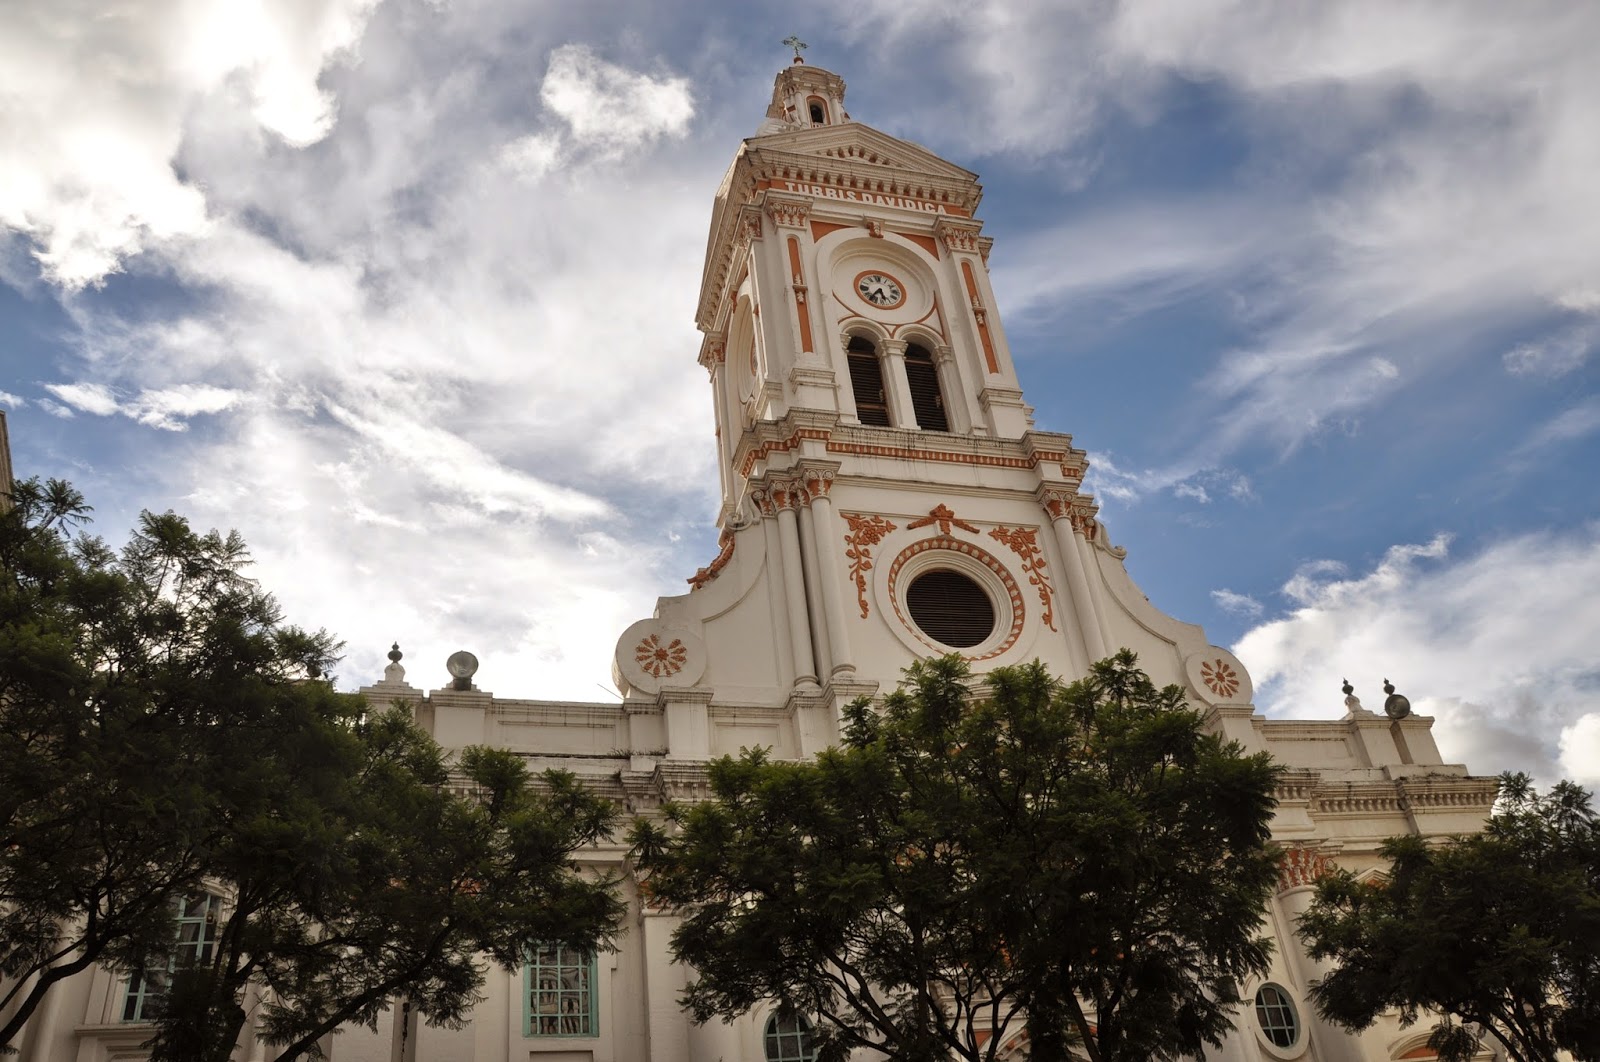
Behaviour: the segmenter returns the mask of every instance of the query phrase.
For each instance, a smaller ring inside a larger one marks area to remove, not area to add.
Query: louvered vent
[[[986,641],[994,631],[996,619],[993,603],[982,587],[967,575],[949,569],[936,569],[917,576],[906,589],[905,602],[913,620],[922,631],[936,641],[955,648],[968,648]]]
[[[936,368],[931,354],[924,348],[914,343],[907,347],[904,357],[907,379],[918,426],[924,430],[947,432],[949,428]]]
[[[870,341],[860,337],[852,337],[847,347],[847,360],[858,417],[862,424],[886,427],[890,425],[881,365],[874,346]]]

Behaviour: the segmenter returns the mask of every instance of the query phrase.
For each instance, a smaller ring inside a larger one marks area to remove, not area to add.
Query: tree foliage
[[[364,702],[321,681],[340,646],[328,635],[286,625],[273,598],[243,574],[249,556],[237,534],[195,533],[180,516],[146,514],[120,553],[72,530],[88,512],[81,497],[63,484],[17,483],[15,508],[0,518],[0,774],[0,977],[0,1046],[8,1045],[54,984],[98,961],[161,985],[151,1057],[159,1062],[217,1062],[229,1058],[245,1022],[248,993],[264,990],[257,1017],[278,1058],[317,1057],[321,1040],[346,1021],[369,1024],[399,995],[430,1023],[459,1023],[476,1000],[487,960],[514,969],[540,940],[590,948],[609,939],[621,914],[611,882],[578,874],[573,853],[609,833],[615,812],[562,771],[532,777],[518,756],[499,750],[470,748],[452,763],[401,707],[369,715]],[[204,930],[211,947],[174,952],[174,917],[180,898],[204,891],[222,896],[221,915]]]
[[[981,696],[970,693],[968,667],[956,656],[915,664],[905,685],[876,710],[864,699],[848,707],[843,742],[811,762],[775,762],[758,749],[711,764],[711,801],[668,808],[666,825],[636,822],[631,839],[648,894],[685,916],[673,939],[674,954],[697,972],[685,999],[696,1021],[742,1014],[763,1000],[820,1017],[820,1059],[841,1059],[858,1047],[904,1062],[958,1058],[988,1062],[1024,1027],[1035,1062],[1063,1059],[1070,1040],[1097,1061],[1169,1059],[1199,1052],[1228,1031],[1243,979],[1266,968],[1270,950],[1259,932],[1277,861],[1267,839],[1277,770],[1269,760],[1207,734],[1176,686],[1157,690],[1126,650],[1071,685],[1060,685],[1039,663],[993,671]]]
[[[1363,882],[1343,873],[1320,880],[1314,904],[1301,919],[1300,932],[1314,958],[1335,960],[1339,965],[1310,994],[1324,1017],[1353,1031],[1368,1027],[1383,1012],[1397,1008],[1406,1024],[1441,1014],[1429,1041],[1445,1062],[1469,1060],[1485,1038],[1492,1038],[1517,1062],[1553,1062],[1563,1049],[1579,1060],[1600,1059],[1600,827],[1585,789],[1565,781],[1541,796],[1525,774],[1503,775],[1499,802],[1484,832],[1434,847],[1414,836],[1391,839],[1381,850],[1390,865],[1386,877]]]

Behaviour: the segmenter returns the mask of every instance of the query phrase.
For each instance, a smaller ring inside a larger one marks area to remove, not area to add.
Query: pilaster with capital
[[[815,536],[818,574],[821,585],[821,604],[830,646],[831,675],[843,677],[855,672],[847,629],[847,615],[844,596],[845,586],[838,549],[841,538],[830,492],[836,476],[837,465],[803,461],[797,469],[805,486]]]
[[[752,508],[761,520],[767,559],[777,558],[777,567],[771,574],[773,588],[768,597],[775,648],[778,654],[782,673],[797,676],[801,674],[803,665],[797,661],[790,620],[792,605],[788,598],[787,581],[783,567],[783,546],[781,530],[777,518],[777,510],[764,481],[752,482],[748,495]]]
[[[819,683],[825,681],[832,671],[831,641],[825,620],[826,611],[823,601],[824,589],[820,572],[817,535],[809,492],[802,481],[796,484],[800,501],[796,512],[802,555],[802,565],[807,597],[807,611]]]
[[[951,432],[965,434],[972,430],[973,418],[968,396],[963,384],[954,349],[948,345],[942,344],[935,347],[932,352]]]
[[[763,208],[777,230],[782,246],[777,263],[768,257],[769,265],[781,265],[784,272],[780,274],[789,278],[791,322],[790,348],[799,354],[801,360],[816,353],[815,337],[819,323],[816,319],[814,301],[809,295],[806,260],[810,237],[806,227],[811,209],[811,199],[768,191],[763,200]]]
[[[1332,969],[1332,963],[1319,963],[1312,959],[1297,932],[1299,920],[1309,908],[1315,895],[1314,887],[1317,880],[1334,869],[1329,852],[1316,844],[1288,844],[1283,847],[1276,901],[1282,921],[1279,937],[1286,964],[1300,994]],[[1330,1062],[1356,1062],[1363,1057],[1357,1041],[1328,1023],[1308,1006],[1305,1016],[1308,1038],[1319,1060],[1326,1059]]]
[[[1104,634],[1096,611],[1088,576],[1073,524],[1072,516],[1077,495],[1063,490],[1041,488],[1036,496],[1051,520],[1052,529],[1063,557],[1064,566],[1085,653],[1091,662],[1104,659],[1107,654]]]
[[[917,424],[913,402],[906,373],[904,355],[909,343],[905,340],[889,339],[881,343],[882,370],[891,420],[894,426],[900,428],[916,428]]]
[[[809,197],[781,193],[769,190],[764,197],[762,208],[778,229],[803,230],[807,224],[812,206],[811,201]]]
[[[787,621],[795,664],[795,685],[804,688],[819,685],[811,633],[800,538],[796,511],[800,504],[803,489],[797,481],[785,479],[770,480],[765,493],[776,513],[778,530],[780,563],[787,606]]]

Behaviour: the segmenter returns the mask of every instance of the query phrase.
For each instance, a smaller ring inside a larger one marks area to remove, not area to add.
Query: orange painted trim
[[[1399,1056],[1400,1059],[1405,1060],[1413,1059],[1420,1060],[1430,1060],[1437,1059],[1437,1054],[1430,1048],[1424,1045],[1412,1049]]]
[[[886,206],[932,214],[943,214],[966,218],[971,216],[969,211],[953,204],[891,193],[883,193],[844,187],[838,184],[776,178],[766,178],[755,181],[756,191],[774,189],[824,199],[835,200],[860,205]],[[837,181],[841,178],[829,176],[828,181]]]
[[[820,429],[801,429],[786,439],[760,445],[754,448],[745,458],[741,464],[740,475],[748,478],[756,462],[776,452],[786,452],[792,450],[804,440],[827,440],[829,436],[828,432]]]
[[[1028,469],[1035,468],[1040,461],[1026,458],[1013,458],[990,455],[957,453],[902,447],[848,443],[830,439],[825,446],[829,453],[842,453],[860,456],[886,457],[947,463],[967,464],[985,467]]]
[[[963,260],[962,264],[964,279],[975,314],[981,342],[984,350],[987,368],[990,374],[999,374],[997,358],[986,320],[986,315],[976,284],[970,261]]]
[[[793,279],[795,304],[801,333],[801,349],[806,352],[816,352],[812,341],[811,324],[805,298],[806,287],[802,270],[800,251],[797,237],[790,236],[787,241],[791,271]]]
[[[937,241],[930,236],[908,233],[896,233],[926,250],[937,260],[940,256]]]
[[[1032,469],[1042,464],[1060,464],[1063,474],[1075,477],[1082,474],[1066,467],[1066,454],[1041,451],[1029,457],[1015,457],[942,451],[877,444],[861,444],[832,439],[828,431],[817,429],[800,429],[787,438],[759,445],[746,454],[740,465],[739,473],[743,478],[750,475],[756,463],[772,454],[791,451],[804,440],[823,440],[827,452],[869,457],[882,457],[1001,468]]]
[[[811,221],[810,225],[813,241],[819,240],[824,236],[838,230],[855,227],[851,225],[820,221]]]

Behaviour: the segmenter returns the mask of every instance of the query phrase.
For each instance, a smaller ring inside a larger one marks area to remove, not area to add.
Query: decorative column
[[[817,571],[822,590],[821,611],[826,623],[832,665],[830,676],[846,677],[853,674],[854,668],[848,635],[844,596],[845,582],[841,573],[838,545],[840,534],[829,493],[836,475],[835,468],[807,464],[800,469],[809,499],[816,544]]]
[[[826,627],[818,555],[818,544],[809,495],[803,483],[797,480],[789,484],[797,499],[797,512],[804,582],[806,591],[807,613],[820,684],[832,673],[832,659],[829,633]]]
[[[812,203],[808,197],[786,195],[769,190],[763,204],[764,210],[782,237],[781,243],[784,262],[791,280],[789,305],[793,327],[791,350],[797,353],[815,352],[810,307],[808,303],[808,285],[805,274],[801,241],[809,237],[805,230]]]
[[[938,380],[950,429],[953,433],[966,434],[972,431],[972,416],[966,392],[963,387],[953,348],[947,345],[938,345],[933,351]]]
[[[699,360],[708,373],[712,387],[722,491],[722,502],[725,507],[731,500],[731,484],[732,444],[731,431],[725,431],[725,426],[734,423],[728,405],[725,365],[726,348],[725,335],[720,333],[707,333],[702,345]]]
[[[1333,868],[1330,859],[1314,845],[1290,844],[1284,846],[1279,872],[1278,906],[1283,920],[1283,938],[1280,948],[1296,984],[1296,1008],[1319,1062],[1359,1062],[1363,1057],[1359,1039],[1341,1031],[1320,1018],[1306,996],[1306,989],[1332,970],[1332,964],[1315,962],[1311,959],[1297,933],[1299,919],[1310,906],[1315,894],[1315,882]]]
[[[689,1062],[689,1025],[678,1001],[687,985],[687,966],[673,962],[670,947],[671,934],[681,922],[681,916],[668,913],[643,900],[640,915],[644,949],[647,1008],[648,1056],[653,1062]]]
[[[1109,626],[1102,590],[1103,584],[1093,542],[1101,531],[1096,516],[1098,509],[1089,495],[1077,494],[1073,500],[1070,517],[1080,555],[1082,559],[1090,594],[1090,605],[1096,617],[1097,626],[1108,653],[1121,647],[1115,644]]]
[[[882,369],[891,418],[894,427],[912,429],[918,427],[905,367],[904,354],[908,344],[903,340],[890,340],[882,341]]]
[[[797,677],[801,672],[801,666],[795,659],[793,653],[793,640],[790,633],[789,611],[781,565],[782,551],[781,535],[776,517],[777,509],[764,484],[753,484],[749,496],[754,507],[760,513],[770,580],[775,584],[768,598],[774,645],[781,671]]]
[[[1038,499],[1052,519],[1052,528],[1063,556],[1064,565],[1085,652],[1091,662],[1103,659],[1106,655],[1104,640],[1094,608],[1082,555],[1079,550],[1072,520],[1072,505],[1075,495],[1065,491],[1042,488],[1038,494]]]
[[[810,632],[796,510],[798,506],[798,492],[787,484],[774,484],[769,487],[768,494],[777,512],[779,552],[787,605],[787,619],[795,665],[795,685],[801,687],[818,685]]]

